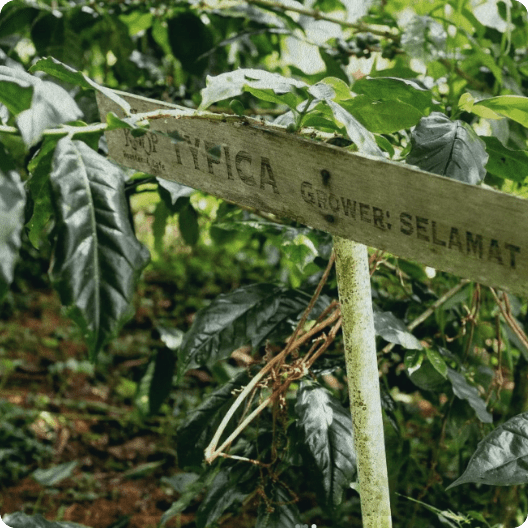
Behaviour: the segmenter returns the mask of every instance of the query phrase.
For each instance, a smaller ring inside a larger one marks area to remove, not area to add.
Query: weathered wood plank
[[[125,166],[178,182],[237,203],[293,219],[303,224],[341,236],[485,284],[499,287],[528,297],[528,201],[495,191],[462,183],[418,170],[402,164],[365,157],[250,120],[238,119],[221,120],[183,116],[157,119],[151,122],[151,129],[166,132],[176,132],[183,141],[173,142],[169,138],[149,132],[141,138],[133,138],[128,130],[121,129],[107,133],[110,158]],[[138,112],[179,108],[162,102],[118,92]],[[103,120],[109,110],[122,115],[113,102],[98,93],[99,108]]]

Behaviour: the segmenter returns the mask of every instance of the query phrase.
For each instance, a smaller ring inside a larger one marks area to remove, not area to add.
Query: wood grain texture
[[[181,183],[231,201],[295,220],[303,224],[380,249],[402,257],[488,285],[499,287],[524,297],[528,296],[528,201],[492,190],[466,184],[418,170],[404,164],[369,158],[248,119],[230,118],[223,122],[217,115],[213,118],[188,116],[189,109],[181,109],[182,117],[165,117],[151,121],[151,130],[176,134],[179,140],[174,142],[168,137],[151,132],[140,138],[133,138],[129,130],[123,129],[107,132],[110,158],[125,166]],[[161,109],[179,109],[175,105],[118,92],[137,113]],[[122,115],[115,103],[98,93],[98,102],[102,120],[109,111]]]

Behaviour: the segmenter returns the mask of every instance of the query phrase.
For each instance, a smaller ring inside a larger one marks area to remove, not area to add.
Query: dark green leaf
[[[33,209],[32,216],[25,226],[28,230],[28,237],[33,246],[38,249],[40,245],[43,232],[51,217],[53,210],[51,200],[51,191],[49,178],[52,168],[52,162],[58,138],[46,138],[38,152],[32,159],[28,165],[28,169],[31,175],[27,183],[33,203]]]
[[[385,340],[389,342],[403,346],[403,348],[420,350],[423,348],[419,340],[410,333],[403,322],[394,316],[393,312],[374,312],[374,318],[375,332]]]
[[[430,116],[421,119],[412,134],[412,148],[406,162],[427,171],[471,184],[477,184],[483,180],[486,173],[485,168],[488,158],[484,143],[469,125],[461,121],[452,121],[445,115],[434,111]]]
[[[298,526],[302,528],[309,525],[301,524],[299,510],[293,499],[292,495],[282,486],[280,482],[273,482],[270,486],[266,493],[270,500],[273,511],[268,511],[267,504],[262,500],[258,509],[258,515],[255,528],[294,528]]]
[[[242,372],[236,377],[216,390],[197,408],[189,412],[184,422],[178,427],[177,438],[177,447],[179,466],[183,468],[193,466],[200,466],[204,458],[204,450],[212,439],[217,427],[235,398],[232,391],[246,385],[250,379],[247,372]],[[237,412],[232,420],[233,424],[236,420]]]
[[[194,246],[198,241],[200,232],[198,222],[198,216],[194,208],[189,202],[180,212],[178,217],[179,223],[179,228],[183,238],[188,245]]]
[[[433,391],[441,388],[446,383],[446,379],[431,363],[428,358],[424,357],[423,352],[410,350],[405,353],[404,364],[408,375],[412,382],[418,387],[424,390],[429,390]]]
[[[155,361],[155,367],[149,392],[149,410],[150,414],[156,414],[170,393],[172,386],[173,376],[175,372],[176,359],[176,355],[170,348],[164,348],[158,351]]]
[[[8,36],[15,35],[19,37],[26,34],[35,18],[41,13],[41,9],[36,9],[36,5],[31,7],[21,2],[9,2],[2,2],[3,7],[0,9],[1,13],[0,22],[0,39]]]
[[[207,65],[207,59],[199,58],[214,46],[214,38],[210,27],[204,24],[198,15],[188,11],[186,11],[167,21],[168,29],[168,38],[173,54],[181,63],[185,70],[198,75],[202,73]],[[188,44],[192,41],[192,45]]]
[[[163,239],[165,232],[168,218],[170,217],[170,211],[167,207],[164,201],[159,201],[156,205],[154,212],[154,219],[152,225],[152,231],[154,238],[154,247],[157,253],[161,256],[163,249]]]
[[[292,318],[296,318],[308,304],[310,297],[302,292],[294,290],[286,290],[271,284],[262,283],[242,287],[230,293],[220,295],[207,307],[196,314],[192,327],[186,334],[178,355],[178,380],[182,377],[186,370],[204,365],[212,366],[216,361],[229,357],[232,351],[251,342],[252,347],[258,346],[274,332],[278,330]]]
[[[341,403],[324,388],[313,383],[303,381],[297,394],[297,401],[295,406],[298,427],[301,429],[304,442],[322,479],[325,503],[335,507],[341,503],[344,491],[356,477],[356,456],[353,437],[353,428],[350,413]]]
[[[178,500],[172,504],[170,508],[163,515],[160,522],[161,526],[180,513],[192,502],[205,486],[208,486],[214,479],[220,469],[220,465],[215,466],[210,466],[195,480],[186,485],[184,490],[182,490],[182,494]]]
[[[55,152],[51,182],[56,212],[56,235],[51,275],[64,305],[69,307],[70,315],[81,328],[87,342],[92,360],[96,358],[98,352],[120,329],[133,313],[132,298],[136,281],[149,259],[148,250],[137,241],[128,218],[128,207],[125,196],[123,176],[120,169],[92,150],[82,142],[64,138],[59,141]]]
[[[493,423],[493,416],[486,410],[486,403],[479,395],[477,388],[470,385],[464,376],[449,367],[447,375],[452,385],[453,391],[458,398],[467,400],[470,405],[474,410],[479,420],[485,423]]]
[[[207,493],[199,507],[196,516],[196,524],[197,528],[209,528],[215,523],[226,509],[236,502],[242,502],[248,494],[250,490],[246,488],[246,492],[240,490],[240,477],[244,477],[242,473],[250,471],[254,473],[256,469],[250,465],[246,465],[242,469],[238,467],[226,469],[222,469],[216,476],[209,488]]]
[[[446,362],[442,356],[439,352],[432,348],[426,348],[426,355],[432,366],[446,379],[448,372],[448,368]]]
[[[473,482],[482,484],[510,486],[528,483],[528,413],[525,412],[515,416],[498,427],[481,441],[471,458],[463,475],[450,485],[447,489],[466,483]]]
[[[26,200],[26,193],[20,177],[12,160],[0,142],[0,301],[5,294],[14,277],[14,270],[21,243],[21,235],[24,222],[24,211]]]

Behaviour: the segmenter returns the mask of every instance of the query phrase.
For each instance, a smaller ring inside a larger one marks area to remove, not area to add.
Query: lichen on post
[[[362,516],[364,528],[388,528],[392,527],[382,414],[374,328],[368,255],[366,246],[340,237],[334,237],[334,247],[336,255],[336,269],[340,303],[343,320],[342,324],[350,402],[353,423],[357,460]]]

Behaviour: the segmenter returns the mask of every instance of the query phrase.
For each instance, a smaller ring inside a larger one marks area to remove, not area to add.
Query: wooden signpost
[[[109,157],[125,166],[181,183],[231,201],[295,220],[303,224],[445,271],[491,286],[496,286],[524,297],[528,297],[528,230],[523,228],[528,220],[528,200],[427,173],[403,164],[361,156],[324,143],[302,138],[279,128],[232,116],[224,122],[218,118],[193,117],[189,110],[162,102],[116,92],[130,103],[134,111],[145,112],[162,109],[183,111],[180,118],[162,118],[150,121],[152,130],[175,133],[182,141],[173,142],[170,138],[150,133],[136,139],[129,130],[123,129],[108,133]],[[103,120],[109,110],[123,116],[116,104],[99,94],[99,106]]]
[[[376,351],[366,245],[382,249],[399,256],[491,286],[495,286],[528,297],[528,230],[523,228],[528,218],[528,201],[488,189],[469,185],[421,171],[404,164],[366,157],[250,119],[214,114],[196,114],[188,109],[120,92],[115,92],[131,105],[133,114],[161,110],[156,119],[150,119],[150,132],[135,138],[129,129],[118,129],[107,133],[109,157],[122,165],[195,188],[235,203],[291,219],[334,235],[338,284],[342,315],[346,358],[364,528],[390,528],[392,524],[390,510]],[[123,118],[121,107],[98,92],[98,104],[103,122],[110,111]]]

